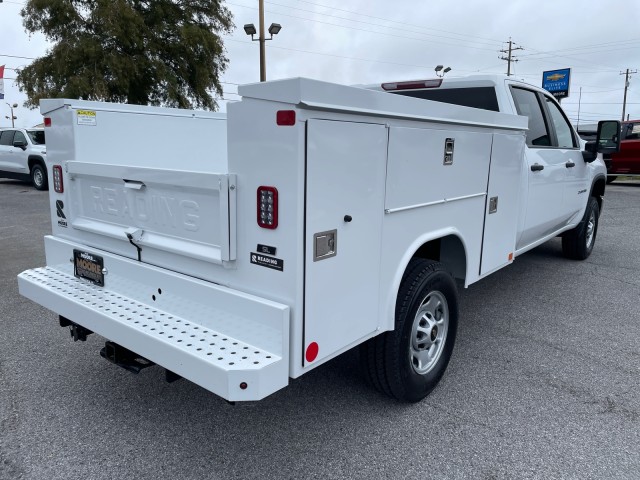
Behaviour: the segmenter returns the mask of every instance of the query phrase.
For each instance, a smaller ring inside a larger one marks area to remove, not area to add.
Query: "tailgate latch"
[[[134,228],[130,228],[125,231],[126,236],[129,241],[137,250],[137,258],[140,263],[141,260],[141,253],[142,247],[137,243],[141,241],[144,231],[141,229]]]

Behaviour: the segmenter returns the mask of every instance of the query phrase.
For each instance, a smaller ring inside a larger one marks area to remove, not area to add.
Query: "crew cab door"
[[[640,121],[631,123],[623,124],[620,148],[619,152],[612,155],[614,168],[614,173],[640,173]]]
[[[8,160],[10,168],[13,172],[27,173],[27,154],[23,148],[13,145],[18,142],[27,146],[28,142],[24,133],[16,129],[11,148],[8,156]]]
[[[12,160],[12,157],[14,148],[13,146],[14,130],[4,130],[0,132],[0,170],[12,172],[15,172],[15,164]]]
[[[560,229],[575,212],[578,203],[572,199],[567,185],[569,177],[575,179],[580,175],[584,176],[587,170],[579,170],[585,164],[569,125],[568,137],[570,141],[570,149],[566,144],[567,133],[561,127],[560,119],[566,120],[560,110],[550,113],[550,108],[558,108],[555,104],[548,106],[549,99],[541,93],[518,86],[512,86],[511,91],[517,113],[529,117],[529,128],[527,135],[525,153],[526,169],[526,185],[522,186],[527,189],[526,200],[523,205],[524,222],[515,248],[520,249]],[[575,171],[575,174],[568,174],[569,170]],[[562,141],[557,141],[560,134]]]
[[[572,222],[578,220],[573,217],[581,217],[586,205],[586,198],[589,194],[589,177],[588,168],[581,151],[578,138],[561,108],[551,96],[544,95],[544,100],[550,120],[549,125],[556,147],[556,151],[564,163],[566,178],[564,190],[564,197],[565,211],[568,216],[567,221]]]

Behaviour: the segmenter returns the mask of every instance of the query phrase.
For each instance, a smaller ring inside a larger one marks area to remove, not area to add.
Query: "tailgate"
[[[99,164],[70,161],[65,164],[68,181],[66,216],[69,227],[66,235],[81,243],[182,272],[181,259],[185,257],[216,264],[235,259],[235,253],[232,242],[235,238],[235,222],[230,222],[230,212],[235,203],[234,175],[227,174]]]

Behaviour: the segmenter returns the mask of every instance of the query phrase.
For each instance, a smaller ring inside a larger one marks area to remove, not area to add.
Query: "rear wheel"
[[[563,234],[562,239],[562,249],[565,257],[578,260],[583,260],[589,257],[593,249],[596,239],[599,216],[599,205],[595,197],[590,197],[582,221],[573,229]]]
[[[361,358],[366,375],[374,387],[386,394],[401,401],[416,402],[422,399],[430,393],[442,377],[450,360],[455,341],[458,318],[458,302],[455,281],[440,263],[418,258],[410,262],[402,281],[396,303],[395,330],[384,333],[366,342],[361,348]]]
[[[48,182],[46,170],[44,166],[39,163],[35,163],[32,167],[30,173],[32,182],[34,186],[37,190],[47,190]]]
[[[617,176],[608,175],[606,178],[606,183],[609,184],[616,180],[617,178]]]

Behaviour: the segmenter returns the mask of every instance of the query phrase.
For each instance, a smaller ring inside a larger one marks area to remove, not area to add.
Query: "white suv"
[[[36,190],[48,190],[48,179],[45,160],[46,156],[44,129],[37,129],[8,128],[0,130],[0,178],[12,178],[32,182]]]

